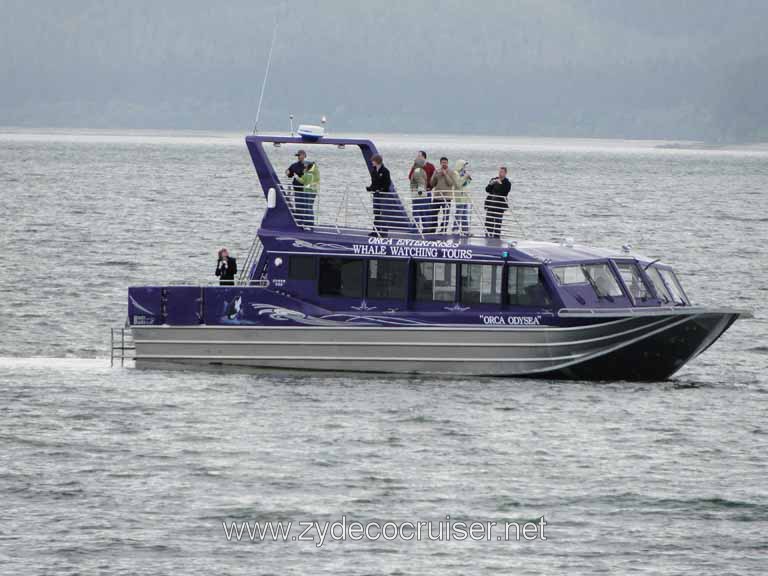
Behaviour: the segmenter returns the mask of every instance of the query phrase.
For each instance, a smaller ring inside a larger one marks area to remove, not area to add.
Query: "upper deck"
[[[359,147],[369,174],[374,169],[370,158],[379,153],[372,141],[364,139],[323,137],[318,139],[308,139],[290,136],[272,136],[260,135],[246,137],[246,142],[263,191],[267,199],[269,209],[262,223],[264,229],[348,236],[366,237],[373,234],[401,238],[440,240],[459,240],[463,243],[475,243],[476,239],[484,240],[488,234],[485,224],[487,208],[497,209],[503,216],[497,230],[499,238],[510,239],[514,237],[514,224],[509,215],[506,204],[488,198],[481,186],[461,191],[446,191],[441,194],[450,201],[443,213],[435,214],[430,206],[418,203],[427,199],[427,192],[420,196],[411,191],[407,183],[400,189],[394,182],[389,191],[374,196],[361,185],[328,185],[321,183],[313,202],[311,218],[307,216],[292,182],[275,169],[268,156],[267,146],[297,145],[303,148],[321,146],[342,148]],[[424,225],[430,219],[437,225],[432,226]],[[443,227],[436,224],[438,218]]]

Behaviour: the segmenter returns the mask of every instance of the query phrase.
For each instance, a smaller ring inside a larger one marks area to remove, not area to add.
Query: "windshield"
[[[646,270],[646,271],[660,300],[665,304],[673,302],[673,298],[662,279],[658,269],[656,267],[652,267]]]
[[[671,270],[665,269],[660,269],[659,271],[664,281],[670,292],[674,302],[677,304],[688,304],[688,301],[676,276]]]

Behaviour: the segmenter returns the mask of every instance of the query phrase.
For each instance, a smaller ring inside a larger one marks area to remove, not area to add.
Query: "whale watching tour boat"
[[[300,126],[297,135],[254,135],[244,138],[266,200],[264,215],[250,250],[231,285],[178,285],[129,287],[127,326],[132,334],[137,368],[227,366],[285,369],[480,376],[521,376],[565,379],[649,381],[666,379],[714,343],[744,311],[693,306],[671,266],[633,253],[628,247],[614,251],[581,246],[569,241],[557,243],[512,239],[511,225],[502,223],[499,236],[486,234],[483,198],[468,205],[473,223],[460,234],[428,226],[413,214],[410,201],[393,186],[374,195],[363,187],[320,187],[313,210],[289,181],[280,177],[270,161],[265,148],[282,146],[359,148],[370,173],[377,148],[367,139],[331,137],[316,127]]]

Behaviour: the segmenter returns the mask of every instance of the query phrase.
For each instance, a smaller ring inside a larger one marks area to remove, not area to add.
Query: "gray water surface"
[[[265,204],[241,137],[222,134],[46,133],[0,132],[0,264],[0,566],[1,573],[238,574],[762,574],[768,567],[768,410],[768,322],[764,311],[768,285],[768,152],[757,150],[670,150],[636,142],[389,136],[375,139],[401,186],[415,150],[469,160],[479,187],[503,162],[511,168],[514,215],[521,237],[546,240],[569,236],[582,243],[616,248],[627,242],[640,252],[673,264],[695,303],[754,309],[756,318],[737,322],[718,343],[667,382],[644,384],[380,377],[369,375],[160,372],[108,368],[108,327],[123,324],[127,285],[211,280],[216,250],[223,245],[244,258]],[[445,520],[446,516],[464,522],[547,520],[546,541],[418,541],[228,542],[221,522],[313,521],[412,522]],[[325,186],[366,182],[362,164],[352,149],[318,154]],[[290,160],[291,149],[273,151],[281,168]]]

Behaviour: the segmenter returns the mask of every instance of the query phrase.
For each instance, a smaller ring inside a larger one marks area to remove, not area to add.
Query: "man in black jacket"
[[[387,228],[386,226],[388,218],[387,203],[394,201],[388,197],[392,186],[390,171],[384,166],[382,158],[378,153],[371,158],[373,167],[371,174],[371,185],[365,189],[373,193],[374,231],[369,235],[374,236],[387,236]]]
[[[224,286],[227,285],[231,286],[235,284],[234,279],[237,272],[237,268],[236,259],[229,256],[227,249],[223,248],[218,253],[218,260],[215,275],[220,278],[220,285]]]
[[[299,179],[303,174],[305,169],[306,153],[302,148],[294,155],[297,157],[297,161],[291,164],[285,173],[288,178],[293,178],[292,183],[294,193],[295,192],[303,190],[303,185]]]
[[[486,187],[486,191],[488,195],[485,202],[486,214],[486,219],[485,223],[486,231],[486,236],[490,238],[500,238],[501,232],[503,214],[508,208],[508,202],[507,198],[511,188],[511,184],[507,177],[507,167],[501,166],[497,177],[491,179]]]

